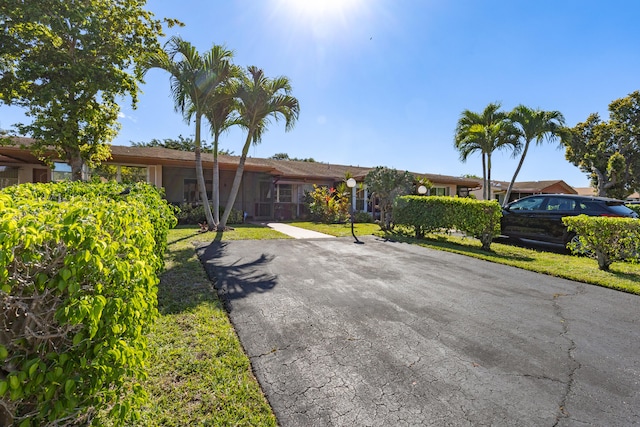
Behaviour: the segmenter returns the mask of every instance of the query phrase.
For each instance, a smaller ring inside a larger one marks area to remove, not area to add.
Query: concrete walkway
[[[265,225],[273,229],[296,239],[313,239],[332,238],[336,237],[329,235],[310,230],[305,229],[281,223],[271,222],[269,223],[260,223],[261,225]]]

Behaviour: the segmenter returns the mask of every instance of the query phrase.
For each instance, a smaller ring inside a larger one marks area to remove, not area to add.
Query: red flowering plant
[[[305,193],[305,202],[308,206],[312,221],[326,223],[341,223],[349,220],[349,194],[348,189],[344,183],[340,183],[337,188],[314,185],[313,190]]]

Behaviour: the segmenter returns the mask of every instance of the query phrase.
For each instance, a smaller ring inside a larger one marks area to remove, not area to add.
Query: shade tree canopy
[[[18,123],[13,126],[19,134],[32,137],[35,141],[30,147],[37,156],[52,148],[71,165],[73,180],[82,179],[84,164],[92,166],[109,157],[110,153],[108,144],[118,132],[119,97],[131,97],[132,107],[136,107],[139,84],[143,82],[143,73],[139,61],[159,49],[158,37],[162,35],[163,21],[170,26],[180,23],[174,20],[157,20],[151,12],[144,9],[145,0],[117,0],[111,1],[89,0],[80,2],[3,0],[0,6],[0,102],[25,108],[27,117],[33,120],[29,123]]]
[[[640,91],[635,91],[627,96],[613,101],[609,105],[609,121],[603,121],[597,113],[592,114],[583,122],[570,129],[570,137],[563,140],[566,150],[565,156],[568,160],[590,176],[593,187],[597,190],[597,195],[619,198],[624,198],[640,188]]]

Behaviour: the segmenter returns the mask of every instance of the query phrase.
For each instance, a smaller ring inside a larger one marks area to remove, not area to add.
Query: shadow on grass
[[[274,288],[277,283],[277,276],[264,273],[264,266],[271,262],[274,257],[270,255],[262,254],[249,261],[240,258],[234,261],[230,259],[223,260],[225,249],[229,243],[221,241],[222,233],[218,232],[215,239],[208,245],[197,248],[196,252],[209,278],[217,290],[220,298],[224,300],[226,307],[229,312],[233,310],[233,301],[247,296],[253,293],[262,293],[267,292]]]

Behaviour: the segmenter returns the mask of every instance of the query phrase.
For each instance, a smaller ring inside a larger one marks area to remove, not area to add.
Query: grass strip
[[[158,296],[160,316],[149,339],[150,358],[149,363],[149,377],[144,385],[149,394],[149,403],[143,408],[140,425],[152,426],[277,426],[276,419],[252,372],[249,360],[246,356],[224,308],[195,253],[194,243],[216,240],[260,239],[288,238],[266,227],[243,225],[224,233],[197,233],[197,227],[180,227],[169,232],[165,271],[161,277]]]

